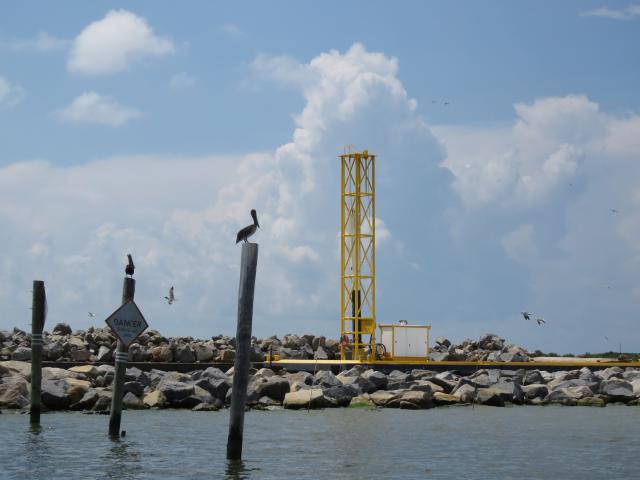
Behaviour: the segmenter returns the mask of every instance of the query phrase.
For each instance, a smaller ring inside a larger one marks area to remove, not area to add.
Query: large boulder
[[[514,382],[501,381],[491,386],[491,389],[499,394],[504,402],[508,402],[518,404],[522,404],[524,400],[524,394],[520,385]]]
[[[29,393],[29,385],[21,376],[13,376],[11,377],[5,377],[2,379],[3,383],[0,383],[0,408],[20,409],[29,406],[30,402]]]
[[[476,394],[476,389],[472,385],[466,384],[460,387],[456,392],[454,396],[460,399],[460,402],[465,403],[470,403],[474,401]]]
[[[70,326],[68,324],[64,323],[59,323],[54,326],[52,333],[59,335],[70,335],[72,334],[72,330]]]
[[[163,346],[158,346],[151,349],[152,361],[155,362],[173,362],[173,355],[172,351],[170,347],[165,345],[161,345]]]
[[[375,385],[377,389],[384,389],[388,386],[389,381],[388,377],[382,372],[370,369],[362,373],[362,377]]]
[[[608,380],[603,381],[600,386],[600,392],[608,397],[615,402],[628,402],[635,399],[635,395],[633,389],[633,385],[629,382],[620,378],[610,376]]]
[[[487,388],[483,389],[479,389],[476,394],[476,401],[481,404],[490,406],[494,406],[503,407],[505,403],[504,402],[502,394],[503,392],[496,390],[492,388]]]
[[[283,402],[283,407],[287,409],[318,408],[323,408],[327,403],[324,396],[323,390],[319,388],[315,388],[307,390],[301,390],[294,392],[290,392],[285,395]]]
[[[460,397],[453,395],[446,394],[441,392],[436,392],[433,396],[433,401],[435,405],[440,406],[444,406],[456,404],[460,403],[461,401]]]
[[[432,399],[432,395],[429,393],[421,391],[417,391],[405,390],[398,397],[386,403],[385,407],[393,408],[412,409],[421,409],[432,408],[434,405]]]
[[[351,385],[343,385],[341,384],[324,389],[325,398],[328,404],[332,406],[344,407],[349,405],[352,399],[359,395],[359,389]]]
[[[122,403],[123,408],[128,409],[140,409],[149,408],[140,398],[130,391],[129,391],[123,396]]]
[[[266,396],[278,401],[283,401],[286,395],[290,390],[290,385],[287,379],[279,376],[273,376],[266,379],[259,387],[260,397]]]
[[[213,398],[216,398],[224,402],[228,392],[231,387],[231,383],[224,373],[221,372],[224,378],[212,376],[203,376],[195,382],[195,385],[205,390],[211,394]]]
[[[321,370],[316,373],[314,377],[314,384],[319,386],[324,389],[344,385],[331,371]]]
[[[30,361],[32,353],[31,348],[22,346],[18,346],[13,352],[11,358],[15,361]]]
[[[181,363],[192,363],[196,361],[196,357],[190,345],[186,344],[176,346],[174,357],[174,360]]]
[[[532,400],[536,398],[544,398],[548,395],[549,391],[547,385],[540,383],[535,384],[529,384],[522,387],[523,392],[526,400]]]
[[[558,404],[562,405],[571,406],[576,405],[576,399],[565,389],[560,388],[552,391],[547,395],[543,401],[545,403]]]
[[[166,378],[159,383],[157,388],[163,395],[170,405],[178,405],[183,400],[194,394],[194,385],[183,382],[174,381]]]
[[[104,362],[109,361],[112,359],[113,355],[113,350],[106,346],[102,345],[103,346],[100,346],[96,355],[96,361],[100,362]]]
[[[375,406],[384,407],[390,402],[397,399],[401,393],[399,392],[379,390],[372,393],[368,397]]]
[[[64,356],[64,350],[63,345],[59,342],[51,341],[44,344],[42,352],[44,360],[55,361]]]
[[[30,380],[31,372],[31,364],[27,362],[22,362],[16,361],[10,360],[12,361],[6,361],[0,362],[0,376],[7,376],[17,375],[23,378],[28,381]]]
[[[198,362],[210,362],[214,359],[215,351],[212,346],[204,344],[199,343],[194,345],[194,351],[196,358]]]
[[[482,336],[481,337],[478,342],[478,347],[485,350],[501,350],[504,346],[504,340],[497,335],[488,333]]]
[[[143,402],[147,407],[152,408],[164,408],[169,405],[162,392],[158,390],[153,391],[144,396]]]

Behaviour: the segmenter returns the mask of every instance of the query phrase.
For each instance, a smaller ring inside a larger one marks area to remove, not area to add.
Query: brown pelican
[[[523,315],[523,316],[525,320],[530,320],[530,313],[526,311],[524,311],[520,313]]]
[[[165,295],[164,300],[165,298],[170,306],[175,300],[176,302],[174,295],[174,288],[172,285],[169,290],[168,296],[166,296]]]
[[[256,210],[252,209],[250,213],[253,218],[254,223],[245,227],[240,230],[237,234],[236,244],[242,240],[246,243],[249,237],[253,235],[259,227]]]
[[[128,259],[128,263],[125,268],[125,273],[131,277],[134,274],[135,266],[132,259],[132,255],[131,254],[127,254]]]

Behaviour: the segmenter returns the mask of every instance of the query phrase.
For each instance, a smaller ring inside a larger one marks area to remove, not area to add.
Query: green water
[[[42,416],[42,430],[38,433],[28,432],[28,416],[4,412],[0,417],[0,479],[281,479],[496,479],[640,479],[640,407],[611,406],[604,408],[572,407],[525,407],[495,408],[478,406],[442,408],[419,411],[392,410],[332,409],[313,411],[250,411],[245,416],[244,462],[233,466],[225,460],[229,412],[151,411],[124,411],[122,428],[128,432],[124,440],[112,441],[107,438],[108,417],[75,413],[53,413]]]

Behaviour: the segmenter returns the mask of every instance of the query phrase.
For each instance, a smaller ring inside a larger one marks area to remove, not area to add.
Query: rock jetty
[[[588,368],[564,371],[481,369],[468,376],[462,376],[450,371],[439,373],[425,369],[415,369],[409,372],[393,371],[388,374],[358,365],[336,375],[324,369],[315,373],[276,371],[266,368],[251,371],[247,400],[249,407],[257,409],[310,409],[341,407],[368,407],[420,409],[461,404],[479,404],[498,407],[510,404],[531,405],[604,406],[611,403],[638,405],[640,401],[640,369],[614,367],[593,371]],[[212,366],[189,373],[168,372],[154,369],[148,372],[133,367],[126,370],[123,405],[125,409],[174,408],[209,411],[225,408],[230,402],[233,368],[226,372]],[[49,410],[73,410],[100,413],[108,412],[115,367],[104,364],[78,366],[67,369],[44,367],[42,378],[42,405]],[[30,363],[11,360],[0,362],[0,409],[27,409],[29,405],[30,379]]]
[[[221,335],[204,340],[191,337],[165,337],[155,330],[146,330],[129,349],[129,362],[194,363],[232,363],[235,358],[235,338]],[[109,328],[91,327],[86,330],[73,331],[66,323],[56,324],[51,333],[44,332],[43,360],[61,362],[113,362],[117,340]],[[478,340],[465,340],[457,346],[444,337],[438,337],[430,353],[430,359],[436,361],[529,361],[529,354],[521,347],[511,344],[494,334],[485,334]],[[339,359],[339,341],[321,336],[288,334],[280,338],[273,336],[264,339],[252,338],[251,362],[263,361],[266,353],[272,352],[284,359]],[[12,332],[0,330],[0,360],[27,361],[31,359],[31,335],[15,327]]]

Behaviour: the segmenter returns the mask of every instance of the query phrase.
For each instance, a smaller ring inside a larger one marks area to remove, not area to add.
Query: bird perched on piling
[[[125,268],[125,272],[128,276],[132,277],[134,273],[135,269],[135,266],[132,259],[132,255],[131,254],[127,254],[128,259],[128,263]]]
[[[169,290],[168,296],[166,296],[165,295],[164,300],[165,298],[170,306],[175,300],[174,293],[174,288],[172,285]]]
[[[236,244],[243,240],[245,243],[248,242],[248,238],[254,234],[259,226],[256,210],[252,209],[250,213],[254,221],[254,223],[245,227],[240,230],[237,234]]]
[[[530,320],[530,313],[526,311],[522,311],[521,313],[523,316],[525,320]]]

